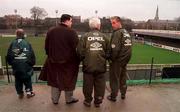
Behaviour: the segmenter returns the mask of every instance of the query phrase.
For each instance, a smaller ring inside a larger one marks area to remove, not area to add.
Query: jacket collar
[[[19,39],[24,39],[24,37],[16,37],[17,41]]]
[[[92,28],[94,29],[91,29],[91,31],[98,31],[100,30],[96,28]]]
[[[66,24],[60,23],[60,26],[67,27],[68,27]]]
[[[112,31],[115,32],[122,29],[123,28],[119,28],[115,30]]]

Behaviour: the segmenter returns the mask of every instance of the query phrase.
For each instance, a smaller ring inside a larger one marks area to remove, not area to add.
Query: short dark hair
[[[71,15],[67,14],[62,14],[61,19],[60,17],[60,22],[66,22],[64,21],[69,20],[73,17]]]
[[[121,18],[118,16],[115,16],[111,17],[111,20],[114,19],[118,22],[121,22]]]

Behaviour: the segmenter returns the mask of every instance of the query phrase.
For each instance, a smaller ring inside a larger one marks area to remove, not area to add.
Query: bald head
[[[17,29],[16,32],[16,37],[19,38],[24,38],[24,30],[22,29]]]

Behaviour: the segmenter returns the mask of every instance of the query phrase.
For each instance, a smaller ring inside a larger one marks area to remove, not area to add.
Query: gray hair
[[[101,23],[99,18],[94,17],[90,19],[89,22],[89,26],[91,29],[98,28],[98,30]]]

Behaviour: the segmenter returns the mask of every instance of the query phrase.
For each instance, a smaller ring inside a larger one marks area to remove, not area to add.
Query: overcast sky
[[[172,19],[176,18],[180,16],[180,0],[0,0],[0,17],[10,14],[14,14],[14,9],[17,9],[17,13],[24,17],[31,17],[30,10],[33,6],[37,6],[41,8],[44,8],[48,14],[48,17],[56,17],[55,9],[56,10],[58,10],[58,16],[59,18],[62,13],[66,13],[77,16],[82,16],[82,18],[85,18],[95,16],[95,10],[99,11],[98,12],[97,16],[101,17],[104,17],[116,15],[123,17],[129,18],[133,20],[145,20],[152,19],[154,18],[157,6],[158,4],[159,10],[159,18],[162,19]]]

